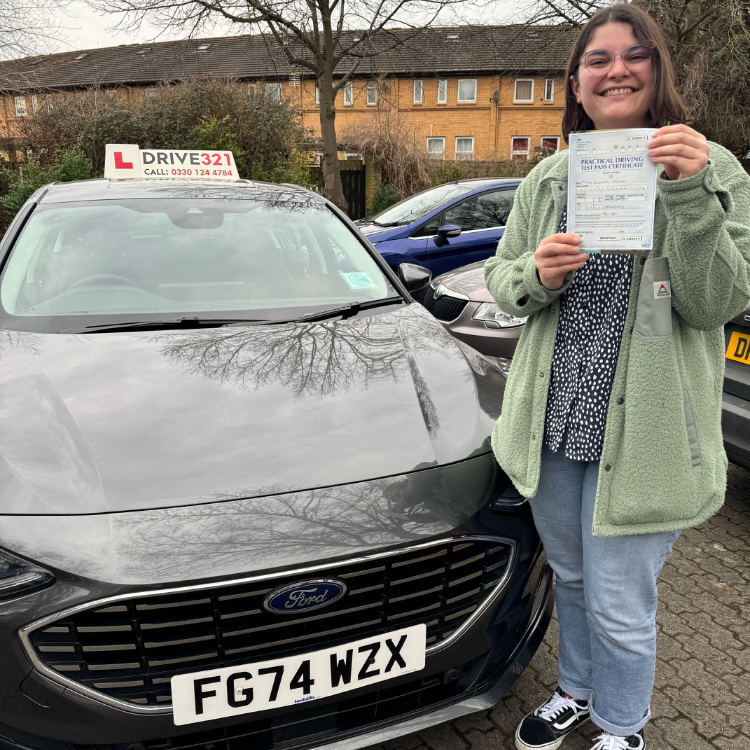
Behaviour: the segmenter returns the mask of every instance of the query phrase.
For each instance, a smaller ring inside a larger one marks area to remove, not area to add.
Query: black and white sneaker
[[[558,750],[567,734],[590,719],[589,702],[566,697],[559,685],[556,690],[548,700],[534,711],[526,716],[519,725],[515,737],[515,745],[518,750]]]
[[[646,746],[643,730],[641,729],[636,734],[625,737],[612,735],[607,733],[603,733],[595,738],[595,743],[591,750],[645,750]]]

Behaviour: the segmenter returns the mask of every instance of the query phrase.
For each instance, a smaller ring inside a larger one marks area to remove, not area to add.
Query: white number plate
[[[341,693],[424,669],[426,644],[426,625],[422,624],[330,648],[280,659],[175,676],[170,680],[175,724],[183,725],[293,705]]]

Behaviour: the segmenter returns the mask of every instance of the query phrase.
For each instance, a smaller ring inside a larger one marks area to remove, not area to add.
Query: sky
[[[103,16],[98,14],[85,3],[78,0],[73,0],[62,10],[57,13],[57,20],[64,29],[65,40],[60,42],[57,51],[75,50],[102,47],[106,47],[152,41],[158,36],[158,42],[181,38],[184,34],[159,34],[159,30],[149,25],[142,28],[138,34],[127,33],[115,29],[120,18],[112,15]],[[218,29],[213,35],[221,35],[222,31]]]
[[[159,34],[159,30],[147,24],[136,34],[124,32],[114,29],[120,19],[112,15],[102,16],[93,11],[86,3],[79,0],[72,0],[67,3],[65,10],[57,11],[56,19],[64,29],[65,40],[60,42],[53,51],[57,52],[115,46],[122,44],[132,44],[155,40],[160,41],[182,38],[184,34]],[[230,23],[223,28],[218,27],[206,36],[218,36],[224,34],[239,34],[248,32]],[[515,4],[512,0],[499,0],[496,12],[500,17],[499,22],[503,22],[504,18]]]

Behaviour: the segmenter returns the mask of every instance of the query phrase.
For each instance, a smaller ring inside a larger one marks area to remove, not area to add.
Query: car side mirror
[[[441,247],[446,243],[448,238],[458,237],[462,231],[458,225],[452,225],[448,224],[440,227],[437,232],[437,235],[434,239],[435,245]]]
[[[407,290],[412,296],[420,290],[425,288],[430,282],[432,278],[432,272],[427,268],[411,263],[400,263],[397,270],[398,276]]]

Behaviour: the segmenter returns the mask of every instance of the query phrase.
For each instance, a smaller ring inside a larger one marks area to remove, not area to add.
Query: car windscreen
[[[381,226],[393,226],[409,224],[424,217],[447,202],[471,192],[472,188],[462,185],[451,183],[428,190],[403,200],[371,218],[374,223]]]
[[[15,244],[0,281],[1,326],[18,330],[49,331],[106,324],[112,321],[186,316],[279,319],[298,316],[352,302],[367,302],[398,294],[360,241],[334,213],[319,201],[226,200],[187,198],[142,200],[112,200],[43,204],[35,209]]]

